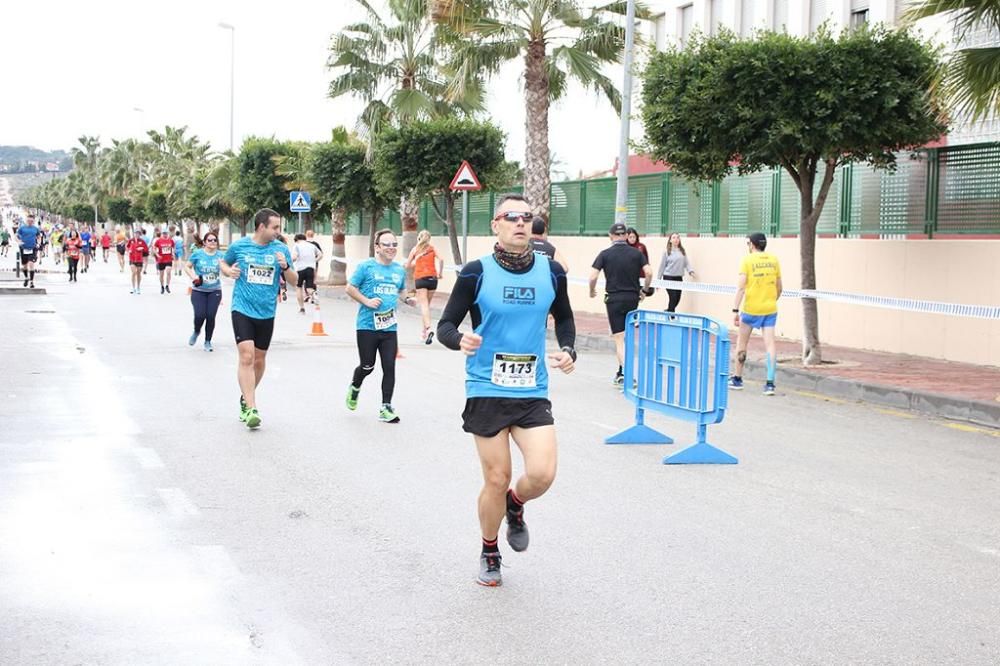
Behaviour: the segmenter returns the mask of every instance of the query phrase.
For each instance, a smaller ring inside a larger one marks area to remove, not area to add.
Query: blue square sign
[[[309,193],[304,191],[292,191],[290,194],[290,212],[311,212],[311,197]]]

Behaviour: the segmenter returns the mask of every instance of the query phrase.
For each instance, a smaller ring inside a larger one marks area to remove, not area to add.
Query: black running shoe
[[[528,548],[529,542],[529,533],[523,518],[523,509],[517,512],[506,511],[507,529],[507,539],[508,543],[513,550],[517,552],[523,552]]]
[[[482,553],[480,559],[480,569],[477,581],[480,585],[493,587],[502,585],[501,562],[502,556],[498,553]]]

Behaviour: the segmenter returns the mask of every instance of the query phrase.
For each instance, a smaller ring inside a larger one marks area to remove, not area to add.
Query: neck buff
[[[499,242],[494,245],[494,251],[493,255],[496,260],[503,268],[513,271],[524,270],[530,266],[534,257],[534,253],[530,245],[520,254],[509,252],[503,249]]]

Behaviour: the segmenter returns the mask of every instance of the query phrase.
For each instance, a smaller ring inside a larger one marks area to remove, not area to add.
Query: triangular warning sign
[[[310,208],[310,204],[306,200],[302,192],[297,192],[296,197],[291,207],[294,209],[303,208],[307,209]]]
[[[467,161],[463,160],[450,185],[451,191],[477,191],[482,189],[480,181],[471,166]]]

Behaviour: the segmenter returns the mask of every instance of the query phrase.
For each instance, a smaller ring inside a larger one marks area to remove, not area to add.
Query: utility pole
[[[631,108],[633,55],[635,20],[635,0],[627,0],[624,66],[621,113],[619,155],[617,177],[615,223],[627,224],[628,204],[628,164]]]

